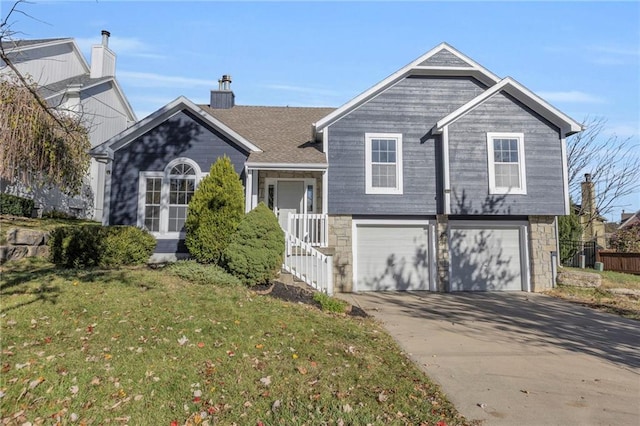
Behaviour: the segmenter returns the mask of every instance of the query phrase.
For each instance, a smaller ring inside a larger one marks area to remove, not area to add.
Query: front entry
[[[305,186],[304,181],[280,180],[276,181],[275,207],[275,211],[277,215],[280,225],[284,230],[288,230],[288,222],[287,222],[289,213],[295,214],[303,212],[304,197],[305,191]]]

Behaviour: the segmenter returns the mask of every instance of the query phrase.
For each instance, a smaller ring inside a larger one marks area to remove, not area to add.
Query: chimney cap
[[[591,182],[591,175],[590,173],[586,173],[584,176],[585,178],[585,182]]]
[[[105,30],[102,30],[101,33],[101,35],[105,36],[106,35],[107,37],[111,37],[109,36],[111,35],[109,31]]]

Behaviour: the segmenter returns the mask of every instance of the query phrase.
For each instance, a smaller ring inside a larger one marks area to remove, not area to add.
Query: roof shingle
[[[326,159],[321,147],[312,138],[312,124],[332,112],[336,108],[304,107],[242,106],[235,106],[229,109],[214,109],[206,105],[198,105],[205,111],[225,124],[263,150],[263,152],[250,153],[248,161],[254,163],[320,164],[326,164]]]

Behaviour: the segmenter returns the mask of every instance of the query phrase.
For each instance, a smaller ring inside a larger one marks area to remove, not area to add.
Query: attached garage
[[[433,289],[434,253],[431,226],[428,221],[390,221],[354,220],[353,236],[354,240],[353,248],[354,268],[354,291],[404,291],[427,290]]]
[[[451,269],[450,274],[450,291],[529,291],[527,237],[527,227],[525,223],[490,224],[492,223],[480,224],[471,222],[461,223],[450,222],[449,241]]]

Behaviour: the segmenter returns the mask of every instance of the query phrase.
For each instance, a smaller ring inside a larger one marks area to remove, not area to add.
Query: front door
[[[289,213],[300,213],[303,211],[304,189],[304,181],[297,181],[277,180],[276,201],[275,206],[280,225],[284,230],[288,230],[288,225],[287,221]]]

